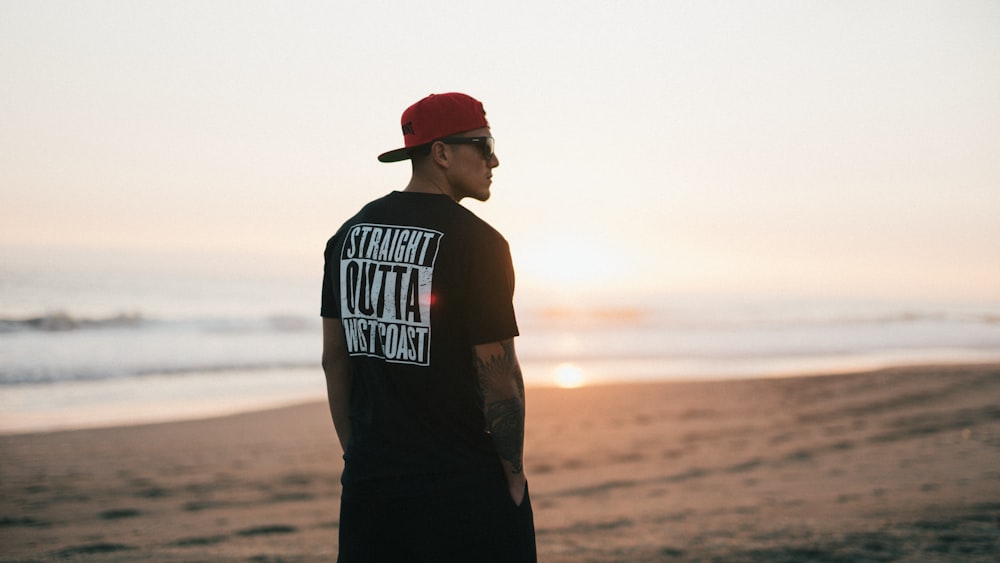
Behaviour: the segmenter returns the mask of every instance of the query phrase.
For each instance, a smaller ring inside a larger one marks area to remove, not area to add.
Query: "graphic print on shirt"
[[[430,362],[431,330],[430,307],[434,265],[443,233],[425,228],[374,224],[358,224],[350,228],[343,245],[340,263],[341,315],[350,354],[377,357],[390,362],[427,366]]]

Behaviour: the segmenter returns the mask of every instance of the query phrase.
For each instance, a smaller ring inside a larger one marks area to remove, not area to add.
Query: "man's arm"
[[[505,471],[511,496],[518,506],[524,501],[526,479],[523,468],[523,450],[525,419],[525,404],[523,380],[520,367],[515,353],[513,339],[475,346],[475,362],[479,383],[484,399],[484,412],[488,429],[492,435],[494,444]]]
[[[325,374],[329,406],[335,428],[343,451],[345,451],[351,435],[351,428],[349,416],[349,403],[352,381],[349,358],[346,343],[343,326],[340,319],[323,318],[323,345],[322,366]]]

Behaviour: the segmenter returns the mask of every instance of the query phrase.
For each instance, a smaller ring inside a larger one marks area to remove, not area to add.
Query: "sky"
[[[1000,300],[1000,3],[993,1],[622,1],[398,2],[98,1],[0,0],[0,258],[38,262],[226,269],[320,275],[325,240],[364,203],[407,184],[409,164],[380,164],[375,155],[402,145],[398,118],[405,107],[432,92],[463,91],[485,102],[500,161],[489,202],[462,202],[505,234],[511,245],[520,289],[554,292],[585,291],[760,294]]]

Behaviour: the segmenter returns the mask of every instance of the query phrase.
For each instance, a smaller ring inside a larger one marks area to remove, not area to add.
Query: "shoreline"
[[[1000,364],[896,368],[856,374],[743,380],[598,385],[569,389],[538,387],[529,391],[525,462],[532,489],[540,560],[557,563],[585,561],[895,559],[992,561],[1000,554],[1000,379]],[[0,436],[0,527],[5,537],[4,561],[83,557],[95,561],[261,559],[325,560],[336,552],[342,459],[325,403],[317,400],[286,407],[204,419],[142,425]]]
[[[10,386],[0,397],[0,436],[108,428],[199,420],[264,411],[287,406],[326,400],[323,375],[321,369],[305,367],[204,372],[185,374],[154,374],[133,378]],[[644,371],[631,373],[625,365],[618,380],[606,376],[616,366],[616,361],[596,362],[524,362],[525,372],[533,374],[546,373],[549,377],[526,375],[526,386],[531,389],[596,387],[697,382],[716,382],[807,378],[870,373],[885,370],[1000,365],[1000,361],[988,356],[976,361],[957,359],[922,361],[911,359],[893,362],[881,357],[868,359],[833,359],[825,364],[812,361],[806,368],[792,360],[783,365],[773,363],[752,369],[696,373],[685,378],[682,364],[676,364],[667,372],[655,377],[648,375],[655,366],[645,366]],[[560,381],[559,370],[567,368],[584,373],[579,379]]]
[[[0,436],[178,422],[260,411],[323,397],[325,392],[322,372],[317,368],[285,368],[277,369],[200,372],[188,374],[156,374],[139,377],[12,386],[0,398]]]

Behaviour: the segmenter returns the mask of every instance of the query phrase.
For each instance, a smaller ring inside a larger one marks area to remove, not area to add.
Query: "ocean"
[[[226,273],[224,268],[176,275],[167,266],[106,270],[12,263],[0,266],[0,432],[17,432],[157,421],[214,415],[323,398],[325,390],[320,361],[319,275],[284,274],[279,271]],[[516,301],[521,335],[515,342],[527,385],[572,387],[605,383],[663,380],[742,378],[841,372],[908,364],[1000,361],[1000,302],[877,300],[767,296],[701,296],[669,294],[548,294],[519,289]]]

